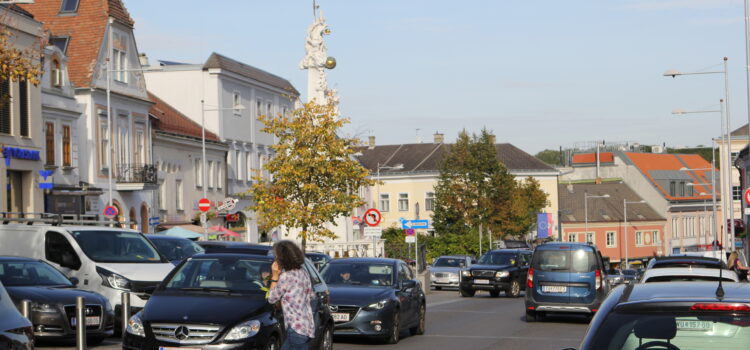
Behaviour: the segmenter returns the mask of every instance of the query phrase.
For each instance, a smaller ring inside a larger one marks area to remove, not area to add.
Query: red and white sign
[[[414,236],[415,234],[415,229],[405,229],[405,235],[408,236]]]
[[[199,200],[198,205],[199,210],[203,212],[207,212],[210,209],[211,205],[210,201],[206,198],[203,198]]]
[[[744,193],[744,197],[746,204],[750,206],[750,188],[747,188]]]
[[[352,219],[353,226],[354,225],[361,225],[362,221],[362,219],[361,218],[357,216],[353,216]]]
[[[239,220],[239,214],[235,213],[236,214],[227,214],[225,218],[227,222],[238,222]]]
[[[108,219],[111,219],[118,215],[118,211],[116,207],[112,206],[106,206],[103,212],[103,216]]]
[[[370,226],[376,226],[380,223],[382,219],[382,215],[381,214],[377,209],[373,208],[371,208],[366,211],[363,219],[366,224]]]

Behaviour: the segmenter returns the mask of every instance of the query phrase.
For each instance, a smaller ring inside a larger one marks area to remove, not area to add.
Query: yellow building
[[[438,184],[440,162],[444,154],[449,151],[450,144],[443,143],[443,134],[436,134],[432,143],[389,145],[376,146],[374,137],[370,137],[369,145],[361,150],[360,161],[371,173],[373,179],[379,180],[380,185],[376,185],[365,193],[368,208],[374,207],[381,211],[383,218],[380,227],[401,227],[401,220],[428,219],[431,227],[421,233],[431,233],[433,208],[435,203],[434,188]],[[497,157],[518,180],[531,177],[539,181],[541,187],[548,195],[548,206],[542,211],[553,214],[554,226],[553,235],[557,237],[558,189],[558,180],[559,172],[555,169],[509,143],[499,143],[495,145]]]

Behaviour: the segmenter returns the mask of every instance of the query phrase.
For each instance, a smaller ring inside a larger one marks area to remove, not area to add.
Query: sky
[[[509,142],[531,154],[546,149],[556,149],[587,141],[628,142],[672,147],[706,145],[720,135],[720,114],[714,112],[674,116],[672,110],[719,110],[719,101],[725,94],[723,74],[686,75],[674,78],[662,76],[667,69],[691,72],[723,70],[723,57],[728,57],[729,107],[732,130],[746,124],[748,116],[743,0],[544,0],[532,1],[486,0],[317,0],[332,32],[326,39],[329,55],[336,58],[338,66],[327,72],[328,84],[339,91],[341,114],[351,120],[344,133],[362,138],[375,135],[377,144],[431,142],[434,132],[442,132],[451,143],[461,130],[478,133],[484,126],[496,134],[498,142]],[[153,65],[158,59],[201,64],[213,51],[288,79],[306,98],[306,71],[299,69],[307,27],[313,22],[312,0],[213,0],[123,0],[135,22],[135,33],[139,52],[147,54]]]

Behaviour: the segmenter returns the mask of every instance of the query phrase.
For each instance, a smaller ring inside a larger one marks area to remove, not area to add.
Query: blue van
[[[606,269],[601,254],[594,245],[583,243],[553,242],[540,245],[535,249],[527,276],[525,297],[526,317],[526,322],[533,322],[544,316],[547,312],[574,313],[593,315],[609,292],[609,287],[605,273]]]

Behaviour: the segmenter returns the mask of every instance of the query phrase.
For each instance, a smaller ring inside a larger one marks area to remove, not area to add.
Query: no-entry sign
[[[210,202],[207,198],[203,198],[199,200],[198,205],[199,210],[203,212],[207,212],[210,208]]]

